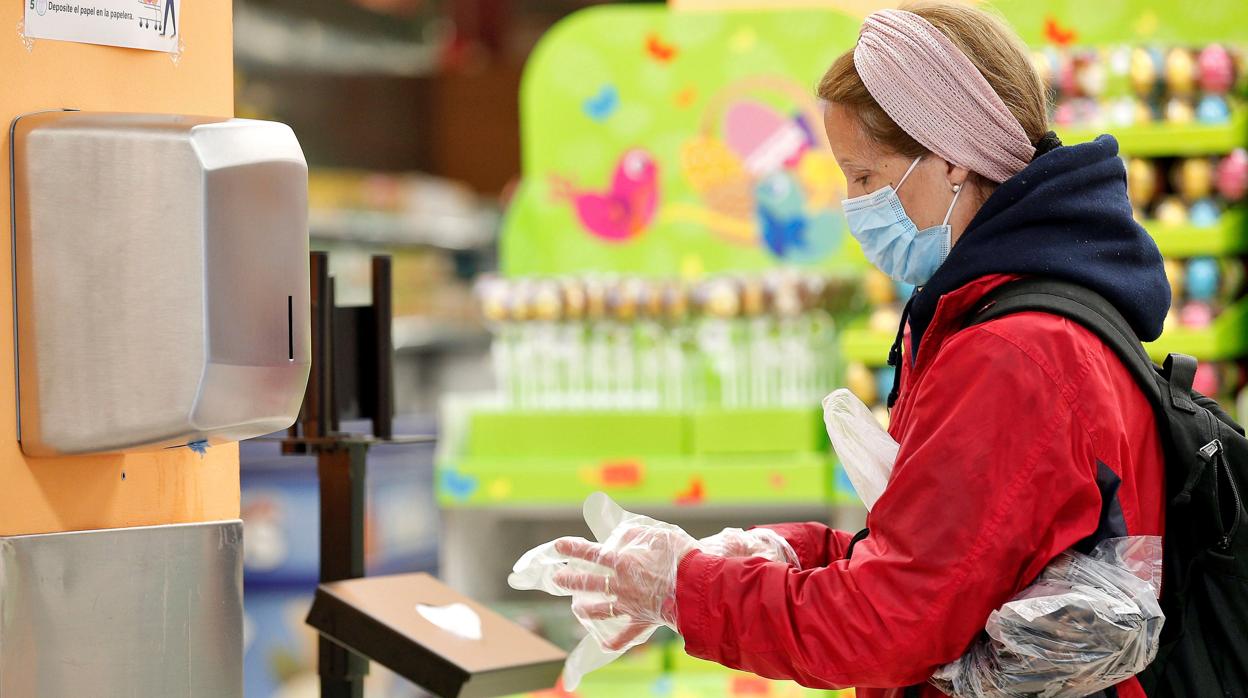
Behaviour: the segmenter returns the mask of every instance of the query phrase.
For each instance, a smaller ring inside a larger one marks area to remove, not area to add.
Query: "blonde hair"
[[[1015,32],[999,18],[981,9],[944,2],[921,2],[901,7],[922,17],[948,38],[969,58],[1020,124],[1033,145],[1039,142],[1047,133],[1047,99],[1045,89],[1031,61],[1029,51]],[[854,112],[868,137],[893,152],[911,158],[928,153],[927,149],[898,126],[873,98],[858,74],[851,49],[837,59],[821,79],[817,92],[822,100],[848,107]]]

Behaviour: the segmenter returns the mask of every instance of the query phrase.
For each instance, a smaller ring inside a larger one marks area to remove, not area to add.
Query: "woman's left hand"
[[[592,563],[604,569],[602,573],[564,569],[554,576],[555,584],[574,593],[573,611],[581,619],[600,620],[626,616],[631,620],[621,633],[604,643],[605,650],[621,650],[652,626],[663,624],[677,630],[676,579],[679,562],[687,554],[697,548],[697,541],[677,527],[631,525],[618,530],[602,545],[575,538],[560,539],[555,546],[557,553]]]

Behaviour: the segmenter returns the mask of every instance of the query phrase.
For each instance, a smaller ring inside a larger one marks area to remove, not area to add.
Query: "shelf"
[[[411,216],[381,211],[339,210],[314,210],[309,213],[309,236],[314,240],[329,242],[344,242],[386,246],[415,246],[434,247],[455,251],[477,250],[488,247],[495,242],[498,217],[494,212],[483,212],[473,215]]]
[[[1198,330],[1181,327],[1167,329],[1157,341],[1144,344],[1153,360],[1161,361],[1171,352],[1191,355],[1204,362],[1224,361],[1248,355],[1248,299],[1244,299],[1222,312],[1210,328]],[[893,335],[869,331],[862,327],[854,327],[846,330],[842,335],[842,353],[847,360],[862,363],[870,367],[880,367],[886,364],[888,351],[893,340]]]
[[[630,651],[618,660],[586,675],[576,694],[598,698],[777,698],[853,698],[853,689],[838,691],[805,688],[791,681],[771,680],[686,655],[680,641],[652,641]],[[570,695],[560,691],[544,691],[528,694],[523,698],[553,698]],[[562,609],[566,613],[566,600]]]
[[[1167,258],[1185,258],[1201,256],[1228,256],[1248,251],[1248,232],[1242,208],[1224,212],[1217,226],[1201,227],[1188,224],[1180,225],[1166,225],[1154,220],[1141,222],[1145,228],[1154,239],[1163,256]]]
[[[599,458],[519,457],[466,458],[437,468],[437,499],[446,508],[491,506],[539,506],[562,505],[577,507],[594,491],[605,491],[624,506],[722,506],[827,505],[832,499],[833,458],[825,453],[803,453],[733,456],[662,456],[608,459]]]
[[[488,347],[491,337],[490,333],[480,325],[433,319],[425,316],[400,316],[393,319],[393,346],[396,351],[427,351],[446,348],[459,348],[469,346]]]
[[[688,411],[634,410],[550,410],[478,409],[470,415],[464,451],[467,456],[476,458],[551,457],[584,458],[610,458],[698,456],[733,456],[751,454],[783,454],[816,452],[827,448],[821,410],[812,408],[736,409],[704,408]]]
[[[876,368],[886,366],[888,355],[896,334],[872,331],[864,327],[859,326],[846,329],[841,335],[841,345],[842,355],[847,361],[864,364],[869,367]]]
[[[341,22],[326,21],[260,7],[253,3],[239,3],[234,10],[234,55],[239,67],[275,69],[350,75],[388,75],[410,77],[430,75],[436,71],[445,45],[441,37],[421,42],[345,28]]]
[[[1145,157],[1192,156],[1224,154],[1248,142],[1248,108],[1240,107],[1233,112],[1231,120],[1224,124],[1211,125],[1198,123],[1178,124],[1163,122],[1127,127],[1108,127],[1104,129],[1072,128],[1059,130],[1058,134],[1064,144],[1088,143],[1106,131],[1117,137],[1122,155]]]
[[[1195,330],[1181,327],[1169,329],[1155,342],[1144,344],[1152,359],[1160,362],[1170,353],[1181,353],[1191,355],[1202,361],[1223,361],[1240,357],[1248,354],[1248,299],[1243,299],[1216,316],[1212,326],[1203,330]]]

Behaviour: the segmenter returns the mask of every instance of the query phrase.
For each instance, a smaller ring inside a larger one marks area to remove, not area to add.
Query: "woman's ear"
[[[954,165],[951,163],[946,163],[946,177],[951,189],[964,187],[969,179],[971,174],[970,170],[964,167]]]

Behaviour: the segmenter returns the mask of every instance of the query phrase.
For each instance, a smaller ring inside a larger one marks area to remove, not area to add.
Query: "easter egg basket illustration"
[[[777,257],[809,262],[831,253],[841,241],[843,225],[838,206],[845,189],[844,179],[831,156],[822,127],[822,114],[811,92],[781,76],[755,76],[733,82],[712,97],[704,113],[698,133],[684,144],[679,155],[680,170],[703,206],[674,205],[668,213],[674,217],[695,218],[726,242],[749,246],[764,242]],[[760,98],[775,95],[796,106],[796,114],[785,115]],[[800,241],[782,239],[785,230],[797,230],[796,220],[804,232],[818,232],[818,240],[807,236]],[[801,241],[800,250],[791,245]]]

